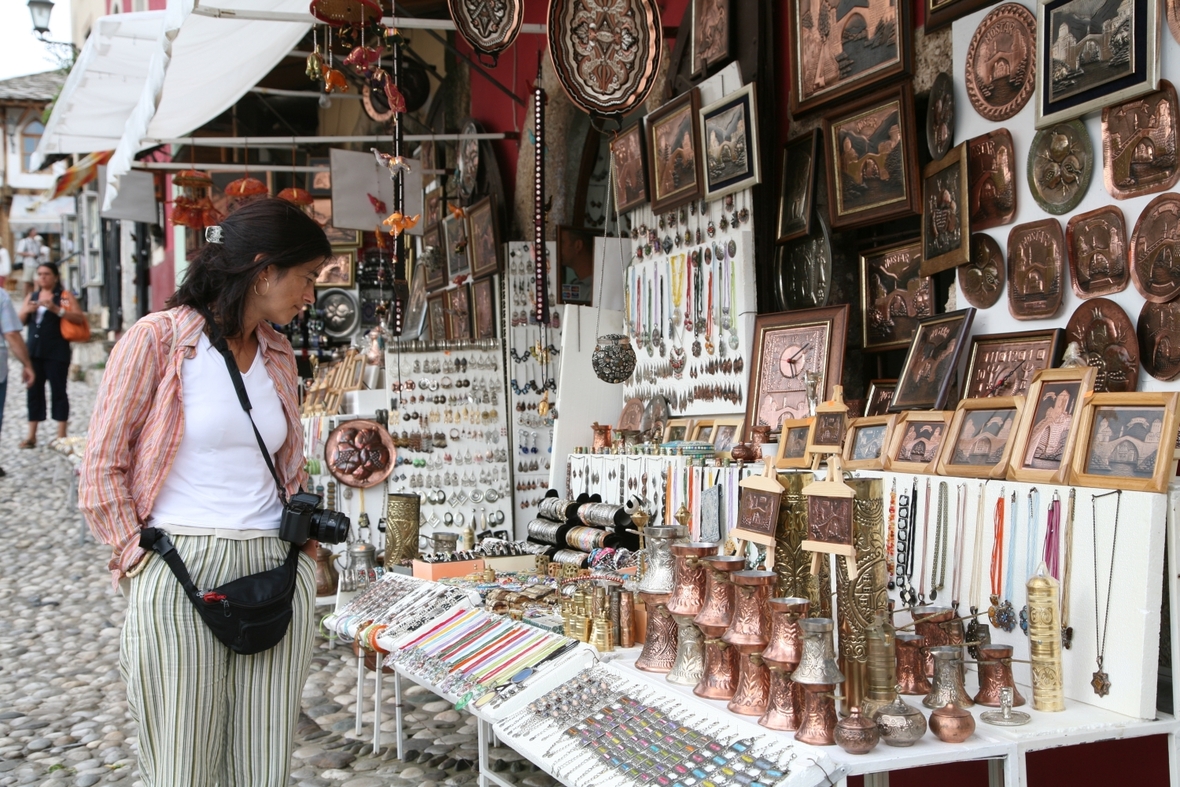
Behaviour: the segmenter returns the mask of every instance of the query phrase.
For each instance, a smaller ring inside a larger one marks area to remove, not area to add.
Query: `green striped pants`
[[[120,668],[127,687],[129,708],[138,725],[139,770],[143,783],[149,787],[279,787],[288,785],[294,726],[299,715],[302,690],[309,668],[314,630],[314,561],[304,553],[299,557],[293,619],[285,638],[274,648],[255,655],[237,655],[216,639],[201,619],[165,562],[157,556],[130,583],[128,610],[122,634]],[[172,540],[198,588],[206,589],[282,564],[291,545],[274,537],[238,541],[207,536],[173,536]]]

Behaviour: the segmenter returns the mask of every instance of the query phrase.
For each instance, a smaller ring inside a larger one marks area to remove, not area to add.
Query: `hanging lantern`
[[[194,169],[179,171],[173,178],[173,182],[182,189],[182,194],[174,199],[171,220],[173,224],[197,229],[216,224],[222,219],[222,215],[214,206],[209,195],[209,190],[213,184],[212,178],[207,173]]]
[[[346,25],[361,27],[376,23],[380,20],[382,14],[380,5],[372,0],[311,0],[309,11],[316,19],[334,27],[340,27]]]
[[[231,182],[225,187],[224,192],[227,197],[237,200],[243,200],[268,194],[269,190],[265,183],[249,175],[244,176]]]
[[[296,187],[290,187],[284,189],[277,194],[278,198],[289,202],[302,209],[309,207],[314,204],[314,199],[312,195],[304,189]]]

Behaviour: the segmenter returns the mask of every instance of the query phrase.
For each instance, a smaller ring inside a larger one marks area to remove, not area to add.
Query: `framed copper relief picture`
[[[908,346],[921,319],[934,315],[933,279],[919,274],[922,257],[920,241],[914,241],[865,251],[860,254],[861,296],[863,318],[863,341],[865,350],[885,350]]]
[[[807,448],[810,438],[810,433],[814,423],[814,418],[782,420],[776,459],[776,467],[780,469],[802,469],[811,465],[811,458],[807,452]]]
[[[1073,456],[1070,483],[1075,485],[1161,493],[1166,491],[1169,479],[1174,475],[1174,440],[1172,436],[1177,430],[1177,392],[1097,393],[1086,402],[1078,426],[1078,444]]]
[[[965,144],[960,144],[938,161],[932,162],[925,167],[923,180],[922,257],[921,270],[924,275],[930,275],[967,263],[970,258],[970,230],[968,204],[968,170]]]
[[[844,442],[843,465],[845,469],[852,470],[864,469],[869,470],[881,470],[883,465],[883,456],[887,447],[890,433],[896,419],[896,415],[856,418],[851,421]]]
[[[897,379],[874,379],[870,381],[868,391],[866,396],[865,417],[872,417],[884,415],[888,413],[891,400],[897,384]]]
[[[952,380],[956,375],[959,359],[968,336],[975,312],[973,307],[922,320],[915,332],[890,405],[890,412],[909,410],[941,410],[946,404]]]
[[[899,415],[890,435],[887,449],[883,458],[883,468],[888,471],[903,473],[929,473],[935,470],[952,413],[948,411],[907,411]]]
[[[460,286],[443,293],[446,299],[446,331],[447,339],[453,341],[467,340],[472,338],[470,306],[467,286]]]
[[[636,123],[621,132],[611,141],[610,146],[614,176],[615,199],[618,212],[626,212],[646,202],[648,198],[643,139],[643,128],[641,123]]]
[[[730,35],[731,15],[730,0],[692,0],[691,6],[692,18],[691,59],[693,75],[704,75],[714,66],[719,65],[730,58]]]
[[[817,162],[820,158],[820,131],[816,129],[786,144],[783,152],[778,225],[777,232],[777,242],[781,244],[810,234]]]
[[[422,263],[425,273],[427,290],[432,292],[446,286],[447,276],[447,257],[441,223],[436,223],[426,229],[422,238],[422,252],[419,258]]]
[[[700,137],[703,143],[703,169],[705,200],[713,200],[760,183],[755,85],[750,83],[720,100],[700,109]]]
[[[485,339],[494,338],[496,334],[495,309],[496,298],[492,278],[485,278],[477,280],[471,284],[472,326],[475,339]]]
[[[844,229],[910,215],[921,210],[921,188],[917,164],[918,159],[912,89],[908,81],[825,116],[823,122],[830,222],[834,229]]]
[[[1037,6],[1036,127],[1041,128],[1154,91],[1160,75],[1158,2],[1154,0],[1041,0]]]
[[[645,117],[645,145],[648,155],[650,200],[652,211],[658,214],[678,207],[702,196],[701,149],[698,127],[698,116],[700,107],[699,92],[695,87]]]
[[[500,268],[500,248],[497,216],[493,197],[488,196],[466,209],[470,249],[471,272],[474,279],[489,276],[499,272]]]
[[[841,382],[849,312],[851,307],[845,305],[756,316],[753,352],[745,423],[747,430],[764,424],[777,433],[784,419],[801,419],[810,416],[809,395],[816,403],[830,399],[833,387]]]
[[[969,399],[1025,395],[1035,375],[1042,370],[1058,366],[1063,352],[1065,332],[1060,328],[1022,332],[973,336],[966,368],[964,398]]]
[[[1077,430],[1076,425],[1084,400],[1092,393],[1096,371],[1089,366],[1061,369],[1047,369],[1038,373],[1030,386],[1013,441],[1008,477],[1013,480],[1037,483],[1057,483],[1065,480],[1073,453]]]
[[[791,32],[789,56],[791,80],[789,92],[791,115],[802,114],[909,73],[911,66],[909,4],[885,0],[863,0],[855,4],[834,3],[829,0],[788,0],[788,28]]]
[[[996,397],[981,399],[965,399],[960,402],[950,422],[945,445],[936,464],[939,475],[1002,479],[1006,477],[1012,446],[1011,437],[1015,431],[1024,402],[1024,397]]]
[[[467,223],[465,219],[450,213],[441,222],[443,233],[445,237],[447,280],[452,281],[458,277],[470,275],[471,271],[469,240],[467,236]]]
[[[444,293],[440,292],[429,296],[427,302],[427,324],[430,340],[434,342],[441,342],[447,339],[446,303],[445,302]]]
[[[593,301],[595,262],[594,252],[595,238],[600,234],[596,231],[564,226],[558,226],[557,238],[558,302],[565,304],[591,305]]]

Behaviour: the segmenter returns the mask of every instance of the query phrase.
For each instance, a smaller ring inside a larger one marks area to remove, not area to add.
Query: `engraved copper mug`
[[[928,648],[935,662],[935,671],[930,691],[922,701],[925,706],[932,709],[938,709],[950,704],[969,709],[974,703],[967,694],[964,687],[962,645],[944,645]]]
[[[792,731],[798,729],[803,701],[802,684],[795,683],[789,678],[802,657],[802,638],[799,619],[807,614],[810,604],[808,599],[792,597],[768,599],[771,615],[770,642],[762,655],[763,661],[767,663],[770,673],[769,697],[767,711],[758,721],[761,726],[780,731]]]
[[[914,632],[925,637],[927,649],[925,660],[925,670],[927,678],[933,678],[934,670],[934,662],[929,653],[930,648],[945,645],[960,645],[964,643],[963,628],[962,622],[956,619],[956,614],[952,608],[929,605],[915,607],[912,612],[914,621]]]
[[[1012,707],[1024,705],[1026,701],[1019,693],[1015,686],[1011,663],[1013,649],[1011,645],[989,644],[980,646],[978,664],[980,689],[973,700],[982,706],[1001,707],[1001,690],[1009,687],[1013,693]]]
[[[693,618],[702,608],[707,569],[701,559],[716,553],[719,543],[692,542],[672,544],[671,549],[674,560],[674,588],[667,604],[668,611],[676,621],[678,628],[677,654],[671,670],[666,677],[669,682],[695,686],[704,676],[703,641],[701,632],[693,622]]]
[[[769,642],[769,618],[767,600],[771,587],[778,577],[773,571],[747,570],[734,572],[731,578],[735,589],[735,609],[730,625],[721,637],[728,644],[751,650],[745,652],[760,652]]]
[[[673,543],[681,542],[687,540],[688,528],[680,525],[671,526],[647,526],[642,531],[646,544],[644,572],[637,589],[641,593],[668,595],[672,592],[674,584],[673,560],[670,548]]]
[[[848,753],[856,755],[866,754],[876,747],[880,739],[880,732],[875,722],[861,715],[860,708],[853,706],[849,716],[837,722],[834,737],[837,744]]]
[[[671,671],[676,656],[678,631],[676,623],[667,610],[668,594],[657,594],[641,592],[640,596],[646,606],[647,622],[644,646],[636,663],[636,668],[646,671],[660,673],[667,673]]]
[[[895,634],[897,688],[901,695],[927,695],[930,691],[930,683],[925,672],[925,636],[904,632]]]

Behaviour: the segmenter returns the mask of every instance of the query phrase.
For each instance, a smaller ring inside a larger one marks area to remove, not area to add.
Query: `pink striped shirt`
[[[109,566],[115,582],[142,558],[144,552],[139,546],[139,531],[148,518],[180,444],[184,429],[182,361],[193,356],[206,321],[199,313],[187,306],[172,310],[151,314],[138,321],[116,344],[109,358],[90,424],[79,486],[79,507],[88,526],[98,539],[112,546],[113,554]],[[287,340],[272,327],[262,322],[256,331],[265,366],[273,382],[288,420],[288,434],[276,457],[276,471],[290,495],[305,482],[303,438],[297,395],[298,376],[293,352]]]

